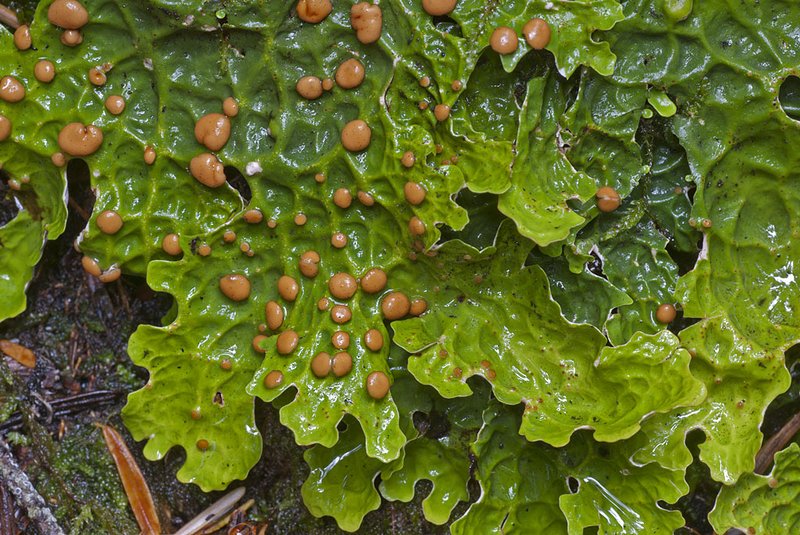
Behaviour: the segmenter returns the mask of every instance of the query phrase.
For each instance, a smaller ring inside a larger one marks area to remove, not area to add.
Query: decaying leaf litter
[[[443,486],[461,486],[466,465],[485,493],[451,529],[469,532],[525,525],[531,499],[550,508],[535,518],[572,533],[594,525],[614,533],[617,519],[636,530],[664,531],[684,523],[678,512],[663,509],[691,490],[683,475],[698,455],[712,479],[731,485],[754,467],[763,412],[791,384],[783,353],[797,341],[793,156],[779,148],[792,145],[796,6],[779,2],[747,7],[746,24],[729,7],[685,2],[512,3],[502,11],[480,1],[358,4],[340,13],[325,1],[278,7],[263,25],[250,26],[267,4],[159,6],[123,9],[135,26],[93,2],[40,5],[40,23],[12,36],[15,48],[25,53],[38,38],[60,47],[53,78],[45,59],[28,56],[36,82],[15,70],[3,78],[3,98],[9,104],[6,182],[24,208],[2,231],[17,251],[14,294],[5,315],[24,309],[23,285],[38,259],[37,235],[19,231],[37,225],[42,238],[55,238],[66,226],[63,167],[69,155],[86,158],[98,199],[80,243],[85,271],[108,284],[147,271],[149,285],[176,298],[163,327],[140,327],[127,348],[133,360],[151,370],[146,387],[131,397],[123,415],[135,438],[150,437],[143,453],[153,460],[179,444],[187,455],[177,477],[209,491],[244,477],[262,453],[253,413],[254,396],[273,403],[299,444],[317,444],[304,455],[314,474],[316,459],[362,458],[356,465],[336,464],[303,485],[303,498],[313,514],[334,516],[341,528],[353,530],[381,496],[399,496],[405,476],[434,481],[423,511],[428,520],[445,523],[452,505],[437,505]],[[548,447],[557,447],[568,482],[544,478],[499,504],[491,492],[513,482],[486,480],[486,467],[496,462],[493,437],[509,431],[519,402],[525,408],[518,425],[527,468],[542,475]],[[134,52],[83,56],[84,38],[133,32]],[[183,90],[181,103],[155,82],[181,62],[162,43],[220,60],[174,72],[167,82]],[[604,473],[615,454],[644,489],[634,498],[615,491],[614,472]],[[18,136],[37,117],[17,113],[40,100],[54,121],[40,137]],[[419,418],[432,420],[443,403],[467,420],[431,434]],[[45,99],[54,86],[86,102],[78,111],[55,108]],[[462,459],[450,472],[406,475],[439,455]],[[350,469],[361,483],[341,510],[339,477]],[[357,58],[367,74],[338,73],[348,53]],[[181,137],[140,119],[156,113]],[[146,407],[157,402],[176,419],[157,419]],[[376,269],[385,275],[374,294],[365,282]],[[327,56],[313,48],[326,39],[337,44]],[[207,84],[189,91],[182,74]],[[148,199],[145,212],[125,199]],[[154,30],[149,40],[139,39],[140,28]],[[234,94],[210,96],[220,85]],[[170,187],[192,194],[169,197]],[[75,524],[93,521],[82,511]],[[199,378],[190,392],[185,377]]]

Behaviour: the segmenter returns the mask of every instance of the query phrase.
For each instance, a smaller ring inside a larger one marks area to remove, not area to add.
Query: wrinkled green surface
[[[46,235],[43,231],[41,222],[34,219],[29,211],[21,211],[13,220],[0,228],[0,292],[4,297],[0,306],[0,320],[17,315],[25,309],[26,305],[25,290],[35,267],[40,258],[44,239]]]
[[[739,337],[727,321],[716,319],[695,324],[681,333],[681,342],[697,354],[691,361],[692,374],[706,384],[707,397],[699,406],[676,410],[662,415],[655,415],[643,423],[642,432],[632,440],[640,443],[634,456],[636,462],[644,463],[655,461],[668,468],[683,469],[691,463],[692,456],[684,442],[686,433],[693,428],[700,428],[706,433],[706,439],[700,446],[700,459],[708,465],[713,479],[731,484],[741,475],[753,469],[755,456],[761,444],[762,435],[759,428],[766,406],[788,387],[790,379],[781,352],[761,350]]]
[[[654,337],[637,336],[626,346],[603,348],[605,339],[597,329],[589,325],[572,325],[561,316],[559,307],[551,299],[545,275],[538,267],[521,267],[530,246],[508,225],[503,225],[494,247],[479,251],[459,241],[453,241],[440,248],[436,257],[417,261],[435,276],[422,284],[430,290],[424,295],[432,310],[422,317],[393,323],[395,342],[408,351],[420,355],[409,358],[409,370],[419,382],[433,386],[445,397],[467,396],[471,390],[465,380],[478,374],[489,381],[497,398],[505,404],[524,403],[526,408],[521,431],[529,440],[542,440],[557,446],[565,445],[574,430],[583,426],[594,428],[597,440],[612,441],[628,437],[637,431],[639,420],[652,412],[663,412],[677,406],[694,404],[703,398],[702,386],[688,372],[689,354],[678,349],[678,339],[666,331]]]
[[[58,42],[61,31],[46,21],[47,2],[41,3],[30,33],[37,49],[20,52],[11,44],[11,35],[4,31],[2,48],[10,67],[5,73],[12,74],[26,85],[27,97],[17,104],[2,103],[2,112],[13,122],[12,141],[2,143],[3,157],[14,164],[3,166],[12,178],[30,175],[30,185],[23,185],[23,193],[30,187],[40,199],[40,206],[54,206],[44,213],[54,237],[60,233],[66,218],[61,170],[50,163],[50,155],[60,151],[56,138],[62,126],[75,121],[98,126],[104,131],[103,149],[86,158],[97,193],[95,214],[109,208],[120,213],[126,225],[114,237],[106,236],[90,221],[81,249],[98,260],[103,269],[117,263],[126,272],[143,274],[148,260],[165,256],[159,246],[166,233],[198,233],[223,223],[239,206],[234,190],[210,191],[192,178],[184,169],[199,149],[192,133],[194,120],[204,113],[219,110],[222,97],[217,65],[199,61],[189,71],[178,68],[186,53],[217,55],[217,38],[211,33],[179,31],[168,15],[139,4],[126,5],[124,11],[113,2],[86,2],[93,22],[83,29],[84,44],[70,49]],[[38,82],[33,75],[33,66],[42,57],[54,62],[57,75],[50,84]],[[107,82],[102,88],[90,85],[87,79],[88,69],[102,63],[112,63]],[[127,101],[125,113],[113,117],[103,106],[107,95],[123,95]],[[142,156],[146,145],[153,146],[159,156],[153,166],[146,166]],[[41,193],[39,183],[50,184],[50,189]],[[113,45],[117,42],[134,43],[135,47]],[[152,60],[152,71],[145,66],[145,59]],[[176,136],[178,130],[191,135]]]
[[[422,480],[429,480],[433,484],[430,493],[422,502],[423,511],[426,519],[435,524],[445,524],[449,519],[452,511],[459,501],[469,501],[467,482],[470,477],[469,464],[463,456],[459,457],[452,454],[449,436],[447,439],[433,440],[415,440],[407,443],[403,468],[396,472],[387,480],[381,482],[381,494],[388,500],[410,501],[414,497],[415,484]]]
[[[470,398],[450,400],[439,397],[434,390],[420,385],[410,376],[397,371],[396,376],[402,378],[402,384],[397,384],[398,404],[403,412],[409,414],[409,423],[416,416],[425,418],[412,431],[408,424],[404,425],[409,441],[406,445],[403,460],[388,477],[383,477],[380,487],[381,495],[388,500],[409,502],[414,496],[419,481],[429,481],[432,489],[422,501],[423,514],[428,521],[434,524],[443,524],[447,522],[459,501],[470,501],[467,483],[471,476],[471,463],[468,455],[470,447],[482,423],[481,414],[489,398],[489,390],[486,385],[477,385],[476,390]]]
[[[130,395],[122,416],[135,439],[149,439],[144,451],[149,459],[162,459],[173,445],[180,445],[186,451],[186,462],[178,473],[180,481],[197,483],[204,491],[227,486],[233,479],[243,479],[261,455],[262,442],[254,421],[252,399],[241,395],[256,367],[255,359],[248,354],[243,358],[233,351],[226,353],[212,351],[187,354],[184,349],[188,343],[179,333],[165,334],[154,327],[142,327],[131,341],[128,350],[135,364],[147,364],[151,376],[145,388]],[[217,337],[235,336],[237,331],[229,332],[224,321],[217,329]],[[197,446],[198,440],[206,440],[210,446],[204,451]],[[231,369],[226,371],[220,366],[223,359],[231,362]],[[214,347],[215,336],[207,341],[208,347]],[[170,419],[164,422],[164,414],[170,414]]]
[[[791,444],[788,448],[775,454],[775,465],[771,473],[765,476],[754,474],[744,475],[735,485],[723,487],[718,497],[714,508],[708,517],[717,532],[722,533],[731,528],[738,528],[744,531],[752,530],[756,533],[783,534],[795,533],[800,527],[800,518],[797,506],[798,493],[800,492],[800,447],[796,444]]]
[[[700,425],[708,438],[701,448],[701,458],[709,464],[713,478],[730,483],[750,469],[760,441],[758,428],[765,406],[788,386],[788,375],[782,363],[782,352],[797,341],[797,284],[793,272],[797,259],[797,208],[795,151],[786,149],[796,143],[799,125],[788,118],[776,102],[783,77],[797,64],[800,49],[792,36],[800,13],[797,4],[777,1],[755,4],[734,2],[696,3],[685,21],[677,22],[646,9],[640,1],[626,4],[627,19],[607,35],[618,58],[616,80],[671,85],[679,109],[671,126],[684,148],[697,189],[691,214],[696,226],[703,228],[703,246],[697,266],[678,281],[675,296],[683,305],[685,316],[710,319],[681,337],[697,347],[700,358],[692,367],[709,388],[709,398],[698,413],[682,418],[654,419],[653,428],[661,445],[675,444],[676,431]],[[650,454],[669,465],[668,457]],[[736,405],[738,397],[745,402],[741,409]]]
[[[422,500],[422,509],[426,520],[435,524],[446,523],[458,501],[468,501],[467,481],[470,477],[469,448],[481,424],[481,412],[488,399],[488,389],[482,387],[469,399],[456,402],[438,397],[433,390],[418,383],[397,365],[408,357],[396,351],[394,355],[395,384],[393,390],[400,410],[403,430],[408,440],[401,457],[386,464],[366,455],[363,435],[355,426],[349,424],[335,446],[328,448],[317,445],[306,451],[305,456],[311,471],[302,488],[303,501],[315,516],[332,515],[340,528],[349,531],[356,530],[367,513],[379,507],[382,495],[387,500],[408,502],[414,498],[416,482],[427,480],[432,483],[431,492]],[[414,417],[425,419],[426,424],[414,425]],[[442,418],[450,425],[446,430],[441,430]],[[376,489],[376,480],[380,475],[381,485]]]
[[[452,527],[453,534],[518,533],[559,533],[580,534],[587,528],[597,526],[600,533],[670,533],[684,523],[679,512],[665,510],[656,504],[659,499],[671,504],[688,490],[682,472],[665,469],[654,463],[639,468],[627,460],[627,442],[604,445],[594,442],[584,433],[575,436],[567,448],[556,449],[537,443],[528,442],[514,431],[519,421],[517,412],[493,403],[484,414],[484,425],[473,448],[478,460],[477,478],[483,490],[482,497]]]
[[[392,470],[381,472],[385,465],[379,460],[366,455],[363,435],[355,425],[348,425],[346,431],[342,432],[339,440],[333,449],[317,446],[310,449],[303,455],[311,470],[310,475],[303,485],[302,490],[303,500],[310,512],[316,516],[330,515],[335,518],[339,527],[347,531],[355,531],[360,525],[365,514],[380,507],[381,499],[373,481],[382,473],[389,474]]]
[[[792,187],[795,153],[781,148],[793,145],[798,133],[798,124],[790,120],[776,103],[781,80],[800,56],[800,47],[791,35],[799,13],[797,4],[778,1],[747,5],[737,2],[701,3],[693,7],[690,18],[678,23],[646,9],[639,1],[626,4],[628,19],[609,34],[619,62],[615,77],[623,82],[648,82],[673,85],[682,112],[675,116],[672,127],[685,148],[697,186],[692,215],[697,222],[709,219],[702,258],[696,269],[681,280],[677,293],[689,317],[727,316],[741,333],[768,349],[788,347],[797,337],[797,285],[791,272],[798,253],[790,238],[796,231],[797,198]]]
[[[668,240],[662,235],[652,223],[644,224],[640,223],[630,230],[636,235],[632,238],[623,234],[608,241],[600,247],[600,253],[604,260],[604,272],[610,282],[619,288],[624,288],[633,302],[619,307],[617,313],[613,314],[606,324],[609,340],[614,344],[624,343],[636,332],[655,333],[664,327],[656,320],[656,311],[662,303],[672,303],[671,297],[677,277],[677,266],[665,249]]]
[[[570,92],[576,85],[552,74],[541,78],[534,78],[528,83],[526,97],[520,112],[520,125],[517,137],[517,153],[511,178],[511,188],[500,196],[499,210],[515,220],[521,233],[543,247],[567,239],[571,230],[584,224],[589,216],[597,215],[596,207],[589,215],[576,212],[567,202],[584,202],[591,198],[600,186],[612,186],[623,196],[630,192],[642,171],[637,149],[633,139],[643,101],[644,91],[611,84],[601,78],[589,74],[581,79],[577,99],[570,105]]]
[[[609,282],[606,278],[596,275],[586,266],[578,273],[574,273],[570,270],[568,262],[562,257],[553,258],[538,254],[533,261],[544,270],[549,280],[552,297],[561,306],[561,311],[565,318],[574,323],[589,323],[601,330],[608,319],[612,310],[618,307],[632,303],[632,299],[624,292]],[[591,295],[593,299],[570,299],[574,294]]]
[[[778,142],[790,145],[800,140],[800,127],[772,104],[777,86],[765,86],[757,80],[746,84],[726,84],[731,94],[725,95],[728,105],[707,104],[700,115],[704,122],[718,125],[726,143],[718,147],[707,147],[702,155],[693,149],[689,154],[695,159],[697,172],[704,177],[695,200],[693,215],[696,219],[709,219],[713,225],[704,235],[704,259],[681,282],[676,295],[683,301],[686,313],[694,317],[724,314],[741,333],[767,349],[785,348],[794,343],[800,333],[800,321],[796,312],[800,302],[800,292],[794,276],[794,264],[800,256],[797,239],[798,229],[797,211],[800,201],[794,182],[797,178],[795,153],[775,154],[767,149]],[[698,146],[699,127],[688,123],[681,123],[679,133],[689,146]],[[719,77],[720,82],[733,82],[729,73],[713,73],[710,78]]]
[[[0,230],[0,290],[11,297],[0,304],[0,318],[17,314],[44,240],[62,233],[66,217],[64,172],[49,163],[61,125],[77,120],[102,126],[106,141],[97,153],[86,158],[98,200],[79,246],[105,269],[115,265],[175,298],[176,308],[163,327],[142,326],[128,344],[132,360],[150,371],[148,386],[130,396],[124,420],[153,460],[177,445],[187,452],[178,477],[210,491],[244,477],[261,456],[262,439],[254,423],[254,397],[279,402],[281,422],[292,430],[313,471],[302,492],[314,516],[333,516],[343,529],[354,530],[382,498],[410,501],[418,480],[430,480],[433,489],[422,505],[430,522],[447,522],[457,502],[465,500],[471,447],[484,495],[452,529],[458,533],[511,532],[531,526],[572,533],[597,525],[601,533],[665,532],[682,524],[678,513],[661,510],[655,502],[674,503],[687,489],[682,476],[692,459],[684,438],[694,428],[705,433],[699,454],[714,479],[730,484],[752,469],[765,408],[790,384],[782,353],[800,340],[800,293],[794,271],[800,260],[800,199],[796,188],[800,124],[790,118],[799,108],[795,85],[780,84],[800,66],[800,8],[794,2],[508,1],[460,0],[450,17],[431,19],[416,0],[383,1],[383,35],[375,45],[357,42],[344,1],[320,25],[301,22],[287,1],[147,2],[131,4],[86,0],[91,17],[81,47],[63,47],[41,4],[31,30],[37,50],[17,52],[8,32],[0,31],[0,65],[25,83],[29,96],[17,105],[0,102],[0,111],[14,123],[12,138],[0,144],[4,172],[22,182],[20,216]],[[388,324],[379,312],[382,295],[357,294],[346,302],[354,317],[342,328],[316,306],[333,274],[344,271],[358,278],[375,265],[389,273],[388,289],[427,300],[428,312]],[[193,124],[231,95],[241,104],[220,159],[244,174],[252,199],[227,185],[212,191],[190,177],[187,162],[204,149],[193,139]],[[293,86],[302,75],[332,76],[339,63],[355,55],[364,63],[368,77],[356,90],[336,88],[314,101],[300,99]],[[519,30],[534,15],[549,20],[554,35],[546,51],[532,52],[522,38],[516,53],[500,57],[488,47],[491,31],[501,24]],[[335,353],[329,336],[341,328],[351,335],[352,372],[342,378],[313,376],[309,363],[319,351]],[[269,300],[279,302],[300,342],[291,356],[278,355],[274,332],[253,348]],[[347,153],[338,140],[343,125],[358,117],[370,123],[373,141],[365,152]],[[229,273],[246,274],[253,287],[248,299],[235,303],[220,293],[219,278]],[[365,392],[366,377],[373,371],[385,371],[394,383],[390,395],[376,401]],[[100,234],[93,219],[106,208],[120,212],[126,224],[115,237]],[[331,200],[337,188],[370,193],[376,204],[338,208]],[[486,382],[494,395],[477,442],[475,421],[455,432],[460,406],[475,417],[486,405]],[[614,186],[623,202],[614,213],[600,213],[593,200],[599,186]],[[56,62],[58,74],[50,86],[32,79],[32,65],[42,56]],[[297,279],[301,293],[294,303],[279,298],[275,281],[285,273]],[[440,411],[448,431],[431,435],[413,426],[415,412],[432,419]],[[297,260],[310,249],[322,256],[317,277],[301,276]],[[89,86],[86,70],[105,61],[113,64],[106,86]],[[655,311],[661,303],[675,303],[683,315],[670,327],[656,322]],[[160,242],[170,232],[181,234],[182,259],[168,259]],[[428,195],[418,207],[404,201],[405,182],[422,183]],[[117,118],[102,106],[109,94],[124,94],[129,107]],[[381,331],[387,344],[373,353],[361,338],[371,327]],[[450,119],[437,123],[431,109],[440,102],[452,108]],[[415,215],[426,225],[423,236],[410,236],[407,222]],[[329,239],[338,230],[348,235],[348,247],[335,250]],[[159,157],[151,167],[141,159],[145,145],[153,145]],[[273,370],[283,373],[280,385],[268,390],[263,379]],[[265,221],[248,225],[241,214],[257,207]],[[406,170],[399,158],[413,150],[417,164]],[[389,357],[399,346],[411,353],[407,362]],[[213,248],[208,258],[196,253],[202,243]],[[292,222],[300,212],[309,219],[302,227]],[[225,231],[237,233],[232,244],[222,241]],[[574,477],[579,489],[571,491],[564,478]]]

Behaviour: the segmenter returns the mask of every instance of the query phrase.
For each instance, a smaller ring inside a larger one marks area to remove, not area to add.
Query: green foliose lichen
[[[4,176],[23,208],[0,231],[0,288],[11,297],[0,305],[0,319],[24,308],[24,289],[44,243],[65,229],[67,167],[55,166],[50,157],[69,148],[58,136],[73,121],[102,129],[103,143],[84,156],[97,202],[79,244],[89,269],[109,281],[119,274],[146,275],[149,286],[176,299],[164,326],[141,326],[129,341],[130,358],[151,372],[148,383],[129,397],[123,420],[151,460],[179,445],[187,455],[177,477],[207,490],[223,489],[270,453],[254,422],[255,397],[280,406],[280,422],[292,430],[312,471],[301,493],[314,516],[333,515],[342,529],[353,530],[384,499],[409,501],[419,479],[433,482],[422,508],[429,521],[446,524],[459,501],[469,501],[467,482],[474,477],[483,494],[451,528],[454,533],[510,533],[535,525],[548,532],[662,533],[683,525],[680,512],[663,509],[689,491],[683,476],[692,458],[684,437],[695,428],[706,434],[699,453],[714,479],[730,485],[753,468],[764,410],[789,384],[783,353],[800,339],[800,294],[794,271],[800,259],[797,143],[800,137],[787,78],[800,71],[800,8],[792,2],[526,1],[383,1],[375,5],[334,2],[328,15],[310,21],[321,2],[151,0],[130,4],[85,0],[88,18],[77,47],[61,43],[62,31],[47,19],[51,1],[43,1],[31,25],[32,49],[17,51],[10,32],[0,30],[0,66],[27,90],[24,100],[0,102],[12,131],[0,145]],[[219,146],[204,146],[194,127],[208,113],[231,129]],[[342,63],[357,60],[365,76],[355,84],[336,74]],[[56,76],[50,83],[36,79],[33,66],[43,58],[54,63]],[[542,18],[551,35],[543,50],[527,23]],[[207,153],[217,178],[201,178],[192,160]],[[104,102],[112,95],[125,98],[125,110],[113,115]],[[123,226],[112,234],[98,218],[117,213]],[[415,425],[422,416],[445,427],[437,432]],[[92,67],[104,72],[100,86],[89,81]],[[350,128],[370,130],[363,144]],[[500,43],[504,30],[518,39]]]

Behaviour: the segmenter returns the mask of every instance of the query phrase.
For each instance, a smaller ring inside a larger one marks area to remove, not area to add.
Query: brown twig
[[[84,221],[89,221],[90,215],[71,195],[68,200],[68,203],[71,208],[73,208]]]
[[[768,440],[763,444],[756,457],[755,464],[755,472],[761,474],[766,474],[773,462],[774,456],[776,452],[784,448],[788,443],[800,430],[800,413],[797,413],[776,433]]]
[[[76,373],[77,342],[78,334],[77,326],[73,325],[69,335],[69,349],[68,356],[69,366],[72,371],[73,377]]]
[[[16,13],[5,5],[0,4],[0,22],[10,27],[15,30],[20,26],[20,23]]]

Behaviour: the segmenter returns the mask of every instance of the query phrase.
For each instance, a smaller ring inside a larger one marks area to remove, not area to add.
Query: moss
[[[30,446],[30,440],[28,436],[22,433],[12,431],[7,434],[5,438],[6,442],[10,445],[15,446]]]
[[[138,532],[113,462],[108,453],[98,429],[90,424],[78,423],[58,441],[51,441],[42,428],[34,439],[39,447],[38,459],[46,458],[46,464],[40,461],[31,467],[30,472],[37,489],[53,506],[55,515],[63,525],[79,533],[96,533],[111,529],[116,533],[125,534]]]

